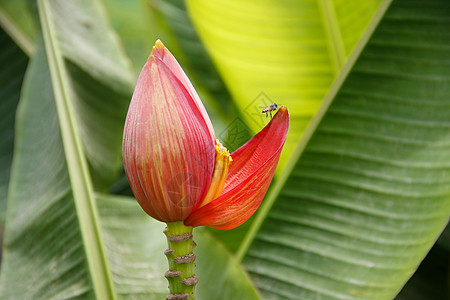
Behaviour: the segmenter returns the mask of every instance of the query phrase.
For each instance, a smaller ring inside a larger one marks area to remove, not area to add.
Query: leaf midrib
[[[87,258],[89,269],[92,279],[95,294],[97,299],[116,299],[110,268],[108,264],[100,231],[99,216],[96,207],[92,184],[88,168],[72,106],[72,101],[70,91],[70,85],[66,69],[64,64],[63,57],[59,50],[55,31],[52,21],[52,13],[49,3],[45,0],[38,0],[38,6],[39,16],[41,23],[49,65],[61,132],[72,189],[74,200]]]
[[[340,29],[335,12],[335,9],[332,1],[326,0],[320,0],[318,3],[323,19],[323,23],[327,38],[327,42],[331,58],[334,68],[334,74],[338,75],[340,71],[345,64],[347,58],[344,44]]]

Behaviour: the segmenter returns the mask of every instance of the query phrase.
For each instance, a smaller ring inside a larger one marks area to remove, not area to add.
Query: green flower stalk
[[[165,274],[165,276],[169,282],[170,295],[166,299],[195,299],[195,286],[198,282],[198,278],[194,273],[195,262],[196,256],[193,251],[196,245],[193,239],[192,230],[193,228],[189,226],[185,226],[183,222],[175,222],[171,223],[167,223],[167,226],[164,232],[166,234],[169,248],[164,252],[168,259],[169,265],[169,269]]]

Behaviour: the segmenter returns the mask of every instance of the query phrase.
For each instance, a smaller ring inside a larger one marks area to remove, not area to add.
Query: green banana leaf
[[[24,74],[28,61],[27,57],[13,41],[9,37],[4,31],[0,29],[0,43],[2,46],[0,50],[0,64],[2,67],[0,74],[0,97],[1,101],[0,108],[0,134],[2,137],[0,144],[0,240],[6,212],[6,203],[10,174],[11,161],[13,156],[14,130],[15,110],[19,101],[19,96]]]
[[[250,2],[204,2],[200,0],[188,4],[194,24],[243,117],[242,123],[255,131],[266,122],[257,102],[277,101],[289,107],[292,118],[288,147],[279,176],[245,237],[239,228],[223,239],[226,249],[216,239],[217,233],[199,229],[195,231],[199,299],[392,299],[416,269],[448,221],[450,213],[449,186],[449,71],[448,4],[445,0],[417,1],[295,1],[296,9],[284,7],[284,2],[262,1],[246,10]],[[121,11],[120,7],[140,7],[107,0],[107,10],[97,1],[40,1],[41,24],[45,35],[45,51],[28,13],[16,19],[17,7],[26,7],[31,2],[1,0],[0,5],[0,25],[32,59],[22,91],[16,129],[13,165],[9,188],[3,263],[0,270],[0,299],[59,299],[63,298],[98,299],[162,299],[167,293],[167,283],[162,275],[166,269],[163,225],[148,218],[132,198],[95,193],[116,179],[120,163],[121,127],[135,75],[117,37],[125,41],[128,56],[146,43],[139,34],[127,37],[123,26],[134,14]],[[167,24],[177,21],[169,8],[158,16]],[[408,286],[398,299],[420,295]],[[227,249],[242,242],[235,258]],[[12,115],[12,106],[0,109],[3,116]],[[282,72],[291,74],[290,81],[279,76]],[[198,65],[197,76],[202,81],[202,67]],[[288,104],[278,94],[292,97]],[[208,108],[213,111],[222,105],[217,103]],[[442,256],[442,247],[440,243],[435,250]],[[426,295],[443,296],[438,290]],[[274,69],[264,75],[260,68]],[[238,260],[250,274],[250,281]],[[130,59],[136,64],[143,56]],[[263,86],[265,93],[254,95]],[[286,34],[280,34],[286,26],[290,27]],[[177,40],[176,27],[171,33]],[[113,162],[101,169],[108,159]],[[105,128],[111,129],[105,137]]]

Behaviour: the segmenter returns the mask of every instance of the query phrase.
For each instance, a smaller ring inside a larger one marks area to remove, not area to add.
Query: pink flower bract
[[[289,114],[286,107],[281,107],[266,127],[238,150],[231,154],[216,140],[212,124],[202,103],[189,80],[174,57],[158,40],[139,77],[130,105],[125,124],[123,143],[123,157],[125,170],[131,187],[138,202],[147,214],[158,220],[165,222],[184,221],[186,226],[196,226],[205,225],[220,229],[231,229],[245,222],[259,207],[273,177],[287,133],[289,124]]]

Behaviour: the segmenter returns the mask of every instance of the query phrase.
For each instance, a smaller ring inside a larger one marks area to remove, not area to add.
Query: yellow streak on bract
[[[217,140],[215,145],[216,153],[216,158],[215,167],[212,180],[209,188],[207,193],[199,207],[201,207],[209,203],[218,197],[219,197],[223,190],[227,176],[228,176],[229,166],[232,160],[231,156],[228,150]]]
[[[166,100],[167,110],[165,113],[164,118],[166,123],[165,127],[171,129],[167,134],[168,142],[166,145],[166,149],[167,153],[176,154],[178,158],[172,157],[169,158],[168,165],[172,176],[177,176],[181,173],[184,177],[185,167],[185,154],[182,148],[181,148],[184,142],[184,127],[179,115],[171,112],[175,112],[180,110],[177,106],[177,96],[172,89],[166,89]],[[188,193],[186,183],[181,182],[180,187],[179,185],[181,198],[177,202],[180,209],[183,212],[187,205],[186,201]],[[174,205],[172,198],[170,205]]]
[[[155,128],[153,129],[159,133],[155,136],[154,145],[159,147],[159,151],[154,151],[155,158],[154,159],[156,170],[160,191],[162,191],[164,206],[169,213],[175,206],[174,200],[164,191],[167,191],[167,181],[175,177],[180,174],[184,168],[183,162],[185,162],[184,153],[180,147],[183,143],[183,125],[177,113],[169,113],[180,111],[176,104],[177,96],[170,84],[170,81],[166,74],[157,72],[160,87],[153,92],[158,93],[157,98],[164,99],[159,103],[160,107],[154,108]],[[184,196],[177,203],[178,209],[184,210],[186,203],[186,197],[187,193],[185,184],[179,186],[179,194]],[[167,156],[166,161],[163,161],[164,152]],[[175,158],[173,155],[179,155]]]

